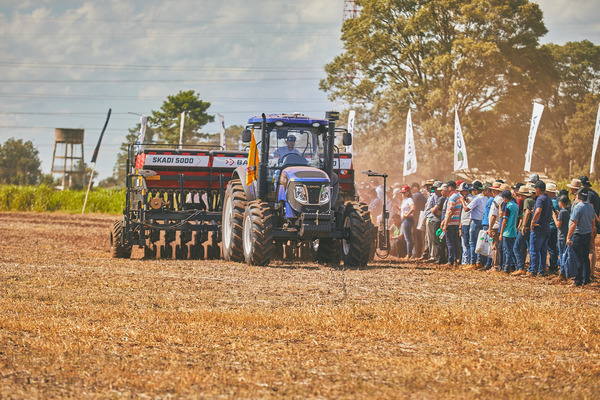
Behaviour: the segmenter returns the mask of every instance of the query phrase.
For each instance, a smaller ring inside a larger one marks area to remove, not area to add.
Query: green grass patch
[[[33,186],[0,185],[0,211],[23,211],[46,212],[81,212],[85,199],[86,191],[82,190],[71,190],[57,191],[47,185]],[[121,214],[125,206],[125,189],[117,189],[95,188],[89,194],[86,206],[86,212],[91,213],[96,213]]]

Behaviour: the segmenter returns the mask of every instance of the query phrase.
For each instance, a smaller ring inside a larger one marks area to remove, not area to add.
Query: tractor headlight
[[[323,185],[321,189],[321,191],[319,199],[319,204],[326,204],[330,202],[330,190],[331,190],[329,185]]]
[[[294,188],[294,196],[297,201],[302,204],[308,204],[308,197],[306,189],[304,185],[296,185]]]

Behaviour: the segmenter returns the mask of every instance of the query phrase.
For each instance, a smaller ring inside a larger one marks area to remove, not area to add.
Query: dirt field
[[[132,260],[109,259],[108,229],[115,216],[18,213],[0,213],[0,398],[348,398],[598,398],[600,394],[600,293],[598,287],[578,288],[551,285],[543,278],[521,279],[499,274],[437,270],[426,264],[377,263],[364,270],[339,270],[311,264],[275,265],[261,268],[217,261],[143,261],[137,249]]]

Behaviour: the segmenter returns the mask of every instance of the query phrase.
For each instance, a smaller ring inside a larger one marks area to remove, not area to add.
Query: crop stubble
[[[141,260],[142,252],[135,249],[132,260],[111,260],[108,250],[108,227],[118,216],[27,213],[0,213],[1,246],[0,259],[0,398],[211,397],[255,398],[260,397],[386,398],[395,397],[440,398],[449,396],[463,398],[595,398],[600,394],[600,298],[598,288],[575,288],[548,285],[545,279],[524,280],[496,274],[436,270],[425,264],[376,263],[363,270],[342,270],[310,264],[296,263],[257,267],[219,261]]]

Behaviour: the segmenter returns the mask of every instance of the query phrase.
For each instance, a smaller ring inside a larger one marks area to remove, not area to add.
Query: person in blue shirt
[[[558,260],[559,252],[557,240],[558,236],[558,231],[553,218],[551,218],[550,223],[550,228],[548,242],[549,270],[548,268],[549,273],[554,274],[558,272]],[[551,199],[552,207],[552,216],[560,210],[558,202],[557,193],[558,193],[557,189],[556,184],[552,182],[548,182],[546,185],[546,192]]]
[[[590,261],[589,257],[591,237],[595,227],[595,214],[593,206],[588,201],[588,188],[582,187],[577,192],[577,198],[578,202],[574,205],[571,213],[569,230],[567,234],[567,246],[572,246],[577,259],[578,271],[573,283],[576,286],[584,285],[590,283]]]
[[[502,199],[505,206],[500,231],[501,238],[502,236],[503,250],[505,255],[504,260],[504,272],[509,273],[515,268],[515,262],[514,245],[517,234],[517,221],[519,214],[519,209],[517,204],[512,196],[511,190],[504,190],[502,193]]]
[[[550,199],[546,192],[546,187],[545,182],[538,180],[534,185],[537,197],[535,202],[534,211],[531,223],[530,246],[530,268],[528,273],[523,276],[530,277],[538,275],[543,277],[545,274],[547,255],[547,247],[550,230],[550,221],[552,217],[552,204]]]
[[[470,234],[470,238],[469,242],[471,249],[470,253],[471,257],[469,269],[476,269],[478,263],[480,263],[481,256],[475,252],[479,233],[482,229],[482,223],[488,198],[491,196],[490,186],[484,187],[482,183],[477,180],[473,182],[473,189],[475,196],[472,200],[464,205],[464,210],[470,212],[471,221],[469,230]]]
[[[563,195],[558,198],[558,202],[561,210],[553,215],[554,222],[557,228],[557,244],[559,253],[558,262],[560,269],[559,276],[552,281],[553,284],[564,282],[567,280],[565,268],[563,261],[563,257],[566,250],[566,240],[568,232],[571,211],[570,202],[568,195]]]

